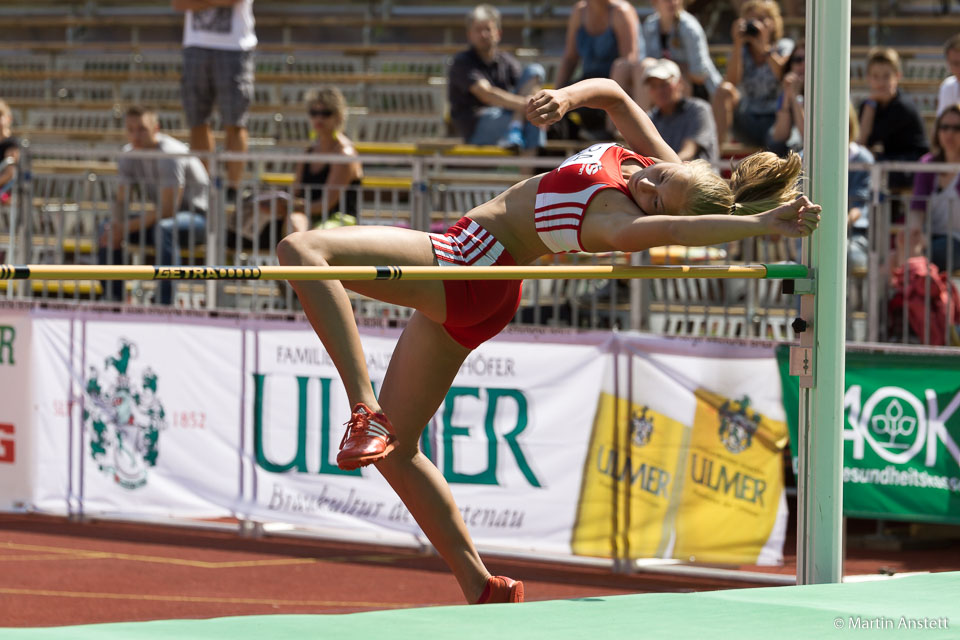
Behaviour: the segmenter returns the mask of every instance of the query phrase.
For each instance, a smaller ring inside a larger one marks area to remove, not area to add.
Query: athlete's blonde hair
[[[697,160],[684,165],[689,173],[691,186],[686,209],[689,215],[724,214],[749,215],[769,210],[793,200],[800,195],[798,180],[802,166],[800,156],[791,152],[787,158],[780,158],[772,152],[758,152],[747,157],[735,168],[729,184],[720,176],[715,173],[710,163],[704,160]]]

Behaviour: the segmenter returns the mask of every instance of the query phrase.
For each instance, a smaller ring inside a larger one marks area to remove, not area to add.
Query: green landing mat
[[[567,639],[620,639],[681,638],[720,640],[778,640],[840,638],[887,638],[960,639],[960,572],[917,575],[870,582],[747,589],[681,594],[649,594],[537,602],[515,605],[435,607],[335,615],[281,615],[236,617],[201,620],[171,620],[28,629],[0,628],[2,640],[214,640],[259,640],[283,638],[418,640],[447,637],[456,640],[485,640],[509,638],[562,640]]]

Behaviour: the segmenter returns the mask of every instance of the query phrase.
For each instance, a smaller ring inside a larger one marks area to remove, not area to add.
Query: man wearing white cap
[[[680,66],[668,59],[658,59],[648,65],[643,77],[643,82],[647,89],[653,106],[649,114],[651,119],[668,145],[676,151],[682,161],[704,159],[716,164],[719,158],[716,125],[710,104],[697,97],[684,97]]]

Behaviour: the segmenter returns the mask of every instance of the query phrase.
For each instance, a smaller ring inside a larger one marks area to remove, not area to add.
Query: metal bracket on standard
[[[782,281],[782,293],[790,295],[811,295],[815,293],[815,280],[812,278],[804,279],[786,279]]]
[[[796,346],[791,346],[789,354],[789,374],[803,378],[808,376],[812,378],[812,349],[806,347]],[[801,384],[802,387],[806,385]]]
[[[814,296],[802,294],[800,316],[795,319],[791,325],[795,334],[799,339],[799,345],[790,347],[789,360],[789,374],[799,376],[799,388],[812,388],[814,383],[813,370],[813,353],[814,341],[813,328]]]

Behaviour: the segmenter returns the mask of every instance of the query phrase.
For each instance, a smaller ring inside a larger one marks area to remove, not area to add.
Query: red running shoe
[[[487,580],[484,590],[481,595],[476,604],[509,603],[522,603],[524,600],[524,589],[522,581],[516,581],[504,576],[491,576]]]
[[[350,420],[346,423],[346,428],[337,458],[337,465],[344,470],[352,470],[383,459],[396,447],[398,442],[392,425],[387,417],[381,412],[374,413],[364,403],[357,403],[353,409]]]

